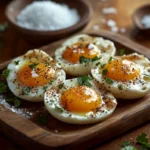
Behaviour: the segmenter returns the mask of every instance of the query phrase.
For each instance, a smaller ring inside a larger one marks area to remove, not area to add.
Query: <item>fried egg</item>
[[[52,85],[58,85],[66,79],[66,75],[64,71],[61,68],[48,54],[41,50],[38,50],[34,49],[36,50],[31,50],[26,53],[26,54],[16,58],[8,65],[7,70],[9,70],[9,74],[7,78],[7,82],[10,89],[14,95],[15,95],[20,98],[25,100],[37,102],[39,101],[43,101],[44,97],[44,92],[49,89],[50,89]]]
[[[150,61],[145,57],[136,53],[121,56],[117,56],[113,58],[108,63],[104,65],[100,65],[91,70],[92,75],[99,83],[104,85],[106,89],[110,91],[116,98],[127,99],[134,99],[142,97],[147,93],[149,92],[150,88]]]
[[[86,76],[82,77],[65,80],[61,86],[55,87],[45,92],[44,99],[44,103],[46,108],[52,116],[63,122],[73,124],[89,124],[97,122],[111,115],[115,109],[117,104],[116,100],[113,95],[105,90],[100,88],[94,80],[91,77],[89,82],[85,81],[88,77],[89,76]]]
[[[94,37],[84,34],[80,34],[82,35],[77,35],[69,39],[62,44],[62,46],[55,51],[55,57],[56,61],[60,64],[67,74],[69,74],[75,76],[81,76],[89,74],[91,70],[91,68],[100,62],[107,63],[110,57],[115,55],[115,51],[116,51],[114,44],[114,43],[108,40],[104,40],[103,38],[99,37]]]

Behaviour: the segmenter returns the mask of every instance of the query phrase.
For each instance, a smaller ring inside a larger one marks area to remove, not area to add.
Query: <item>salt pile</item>
[[[146,28],[150,28],[150,14],[148,15],[146,15],[142,17],[141,22],[144,26]]]
[[[60,4],[50,1],[37,1],[30,4],[22,10],[18,16],[17,17],[17,23],[21,26],[28,29],[43,30],[57,30],[66,28],[71,26],[77,23],[78,22],[80,18],[78,13],[76,9],[72,9],[68,7],[68,6],[64,4]]]

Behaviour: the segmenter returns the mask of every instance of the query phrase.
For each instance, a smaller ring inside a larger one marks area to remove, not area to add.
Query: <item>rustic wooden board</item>
[[[22,115],[26,115],[24,111],[22,111],[21,115],[12,112],[4,107],[5,106],[0,105],[0,128],[4,133],[23,146],[28,149],[36,148],[37,149],[61,148],[70,149],[74,149],[78,147],[82,148],[89,147],[95,144],[103,142],[128,130],[145,122],[150,119],[149,111],[150,109],[150,93],[143,98],[131,101],[123,101],[119,100],[117,108],[113,115],[101,122],[91,125],[72,125],[63,123],[57,120],[50,115],[49,116],[49,122],[47,126],[42,126],[38,125],[35,121],[35,117],[41,113],[46,112],[43,108],[43,103],[35,104],[28,102],[24,102],[20,110],[25,110],[33,113],[33,118],[28,119],[21,116]],[[104,31],[97,33],[90,33],[91,35],[100,36],[112,40],[115,44],[118,50],[124,48],[127,53],[138,52],[150,58],[150,50],[133,42],[130,40],[122,36]],[[50,54],[53,55],[54,50],[61,44],[63,40],[51,44],[40,48],[46,51]],[[0,66],[1,70],[7,66],[8,62],[6,62],[2,64]]]

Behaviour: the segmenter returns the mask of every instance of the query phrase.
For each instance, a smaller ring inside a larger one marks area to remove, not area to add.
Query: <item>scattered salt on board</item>
[[[71,26],[75,24],[79,21],[80,17],[76,9],[72,9],[67,6],[66,4],[61,4],[50,1],[36,1],[30,4],[21,11],[17,17],[17,22],[20,26],[28,29],[41,30],[57,30],[66,28]]]

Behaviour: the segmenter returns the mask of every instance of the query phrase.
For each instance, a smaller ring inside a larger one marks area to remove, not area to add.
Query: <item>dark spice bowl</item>
[[[28,29],[22,27],[17,24],[17,16],[24,7],[25,7],[34,1],[35,0],[14,0],[7,6],[6,11],[5,13],[9,23],[12,27],[26,39],[31,42],[39,45],[46,44],[53,41],[63,38],[71,34],[76,32],[81,29],[89,22],[91,14],[91,9],[90,5],[85,1],[87,0],[74,0],[76,1],[68,0],[54,0],[55,2],[65,4],[69,6],[71,8],[75,8],[78,12],[80,16],[80,20],[74,25],[64,29],[53,31],[43,31]]]
[[[138,8],[133,14],[132,18],[134,23],[137,28],[141,30],[146,31],[150,30],[150,28],[145,27],[143,23],[142,25],[142,18],[146,15],[150,15],[150,4],[146,5],[143,6]]]

